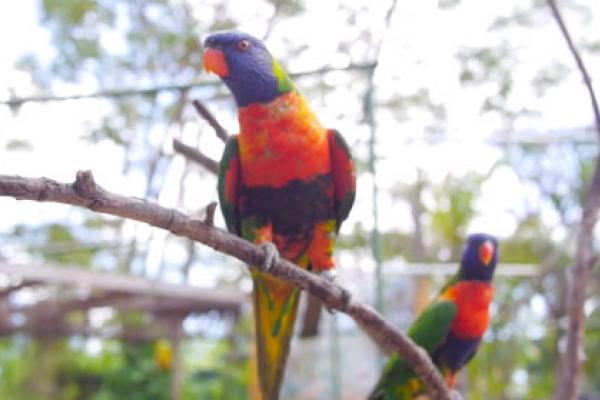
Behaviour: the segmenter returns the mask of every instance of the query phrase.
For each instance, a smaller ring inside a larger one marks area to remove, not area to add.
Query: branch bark
[[[216,250],[234,257],[250,265],[259,266],[263,264],[265,254],[261,248],[245,240],[214,227],[205,221],[193,220],[177,210],[165,208],[142,199],[128,197],[111,193],[96,184],[90,171],[79,171],[73,184],[60,183],[46,178],[26,178],[15,176],[0,175],[0,196],[7,196],[22,200],[46,201],[73,205],[86,208],[96,212],[104,213],[145,223],[204,244]],[[432,397],[436,399],[451,400],[453,396],[445,384],[439,372],[424,350],[418,346],[408,337],[397,330],[377,312],[368,305],[349,299],[347,291],[340,286],[307,271],[285,260],[281,259],[266,272],[289,282],[319,298],[329,308],[338,310],[349,315],[382,347],[395,349],[411,364],[418,375],[425,383]]]
[[[216,175],[219,167],[218,162],[207,156],[201,152],[192,147],[185,144],[177,139],[173,139],[173,147],[174,151],[182,155],[188,159],[198,163],[205,168],[210,172]]]
[[[192,104],[196,110],[211,126],[214,130],[217,136],[224,142],[226,142],[229,136],[228,132],[226,131],[209,110],[200,100],[193,100]]]
[[[200,151],[192,147],[185,144],[181,141],[174,138],[172,143],[174,151],[195,162],[206,168],[210,172],[216,175],[218,174],[219,166],[218,162],[214,160]],[[227,142],[229,135],[227,132],[210,111],[200,100],[193,100],[192,103],[199,115],[212,127],[215,132],[216,136],[224,142]]]
[[[556,0],[547,0],[548,4],[566,42],[573,57],[582,76],[584,83],[589,94],[595,121],[595,128],[600,138],[600,109],[598,103],[589,73],[578,51],[575,46],[568,29],[556,4]]]
[[[581,221],[576,243],[575,263],[570,272],[567,294],[568,326],[566,347],[561,362],[560,380],[555,395],[555,400],[575,400],[579,397],[582,366],[585,357],[583,350],[583,340],[585,325],[584,305],[586,298],[586,287],[593,268],[596,264],[598,256],[594,252],[593,239],[600,206],[600,152],[597,157],[593,177],[583,207]],[[590,75],[578,51],[575,46],[568,29],[556,4],[555,0],[546,0],[581,74],[590,98],[595,122],[595,129],[600,140],[600,111]]]

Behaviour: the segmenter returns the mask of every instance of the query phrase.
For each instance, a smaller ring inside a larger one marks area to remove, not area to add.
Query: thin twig
[[[206,206],[205,211],[204,223],[209,226],[214,226],[214,220],[215,212],[218,204],[215,200]]]
[[[273,14],[266,25],[266,29],[263,35],[262,36],[261,41],[264,42],[266,41],[272,32],[275,25],[277,19],[282,8],[283,2],[277,1],[274,5],[274,10]]]
[[[198,163],[204,167],[209,171],[214,174],[218,174],[218,162],[207,156],[198,150],[192,147],[185,144],[177,139],[173,139],[173,147],[174,151],[181,154],[188,159]]]
[[[557,23],[573,57],[582,76],[585,85],[590,97],[595,120],[595,125],[597,133],[600,138],[600,110],[593,86],[591,78],[583,61],[579,53],[574,44],[568,29],[556,4],[555,0],[547,0],[553,15]]]
[[[586,287],[590,277],[592,269],[596,263],[598,257],[594,253],[593,237],[600,206],[600,154],[597,158],[593,176],[584,205],[578,234],[574,265],[571,269],[567,293],[568,326],[566,347],[561,362],[560,378],[555,395],[555,400],[574,400],[578,398],[580,387],[582,364],[585,358],[583,351],[583,339],[585,324],[584,304],[586,299]],[[590,76],[582,59],[574,44],[568,29],[556,4],[555,0],[546,0],[581,74],[590,97],[595,121],[595,128],[600,139],[600,111]]]
[[[68,204],[91,209],[95,211],[142,222],[169,231],[174,234],[202,243],[216,250],[234,257],[258,268],[263,265],[265,254],[263,249],[241,238],[197,220],[193,220],[182,213],[173,209],[168,209],[142,199],[128,197],[111,193],[96,184],[91,173],[87,171],[79,171],[74,184],[64,184],[45,178],[37,179],[0,175],[0,196],[7,196],[22,200],[45,201]],[[336,309],[349,315],[383,348],[395,348],[411,364],[418,376],[424,381],[434,399],[448,400],[453,399],[439,372],[425,351],[414,343],[411,339],[397,330],[379,314],[369,306],[348,298],[348,292],[340,286],[280,258],[267,272],[291,283],[315,296],[331,309]]]
[[[216,135],[224,142],[228,141],[229,134],[222,126],[208,109],[200,100],[193,100],[193,105],[198,113],[209,123],[214,130]]]

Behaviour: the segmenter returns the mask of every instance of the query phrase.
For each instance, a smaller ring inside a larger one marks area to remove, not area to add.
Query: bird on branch
[[[471,234],[467,240],[458,271],[445,285],[436,299],[425,309],[411,326],[408,335],[419,345],[425,349],[442,373],[449,388],[453,389],[456,385],[458,373],[474,356],[480,344],[483,335],[489,324],[489,309],[493,296],[493,286],[492,281],[498,258],[498,243],[495,237],[487,234]],[[407,400],[419,398],[424,395],[426,389],[406,360],[396,353],[392,355],[384,367],[381,377],[370,395],[368,400]]]
[[[266,254],[265,268],[280,256],[306,269],[332,276],[334,242],[341,225],[348,216],[354,202],[356,181],[355,168],[348,146],[340,133],[323,127],[278,61],[274,59],[261,41],[247,34],[235,31],[211,33],[205,40],[204,65],[206,70],[219,76],[232,93],[237,105],[240,132],[228,140],[219,167],[218,191],[221,209],[229,231],[264,247]],[[253,283],[253,299],[257,344],[259,382],[264,400],[278,400],[298,306],[299,288],[256,268],[251,268]]]

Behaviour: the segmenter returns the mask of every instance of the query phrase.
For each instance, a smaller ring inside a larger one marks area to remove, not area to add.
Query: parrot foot
[[[340,288],[342,292],[342,304],[340,308],[342,310],[347,310],[349,306],[352,297],[350,292],[344,288]],[[337,280],[338,274],[336,270],[332,269],[329,269],[322,272],[321,276],[327,280],[333,283]],[[325,306],[326,310],[333,315],[336,311],[332,308]]]
[[[322,277],[331,282],[335,282],[338,276],[338,274],[336,270],[332,269],[326,269],[328,270],[324,270],[321,274]]]
[[[342,308],[340,308],[344,311],[348,310],[352,297],[351,293],[346,289],[345,288],[341,288],[342,292]]]
[[[262,266],[264,271],[270,270],[274,265],[278,263],[280,257],[279,252],[276,246],[271,242],[261,243],[260,246],[263,250],[265,257]]]

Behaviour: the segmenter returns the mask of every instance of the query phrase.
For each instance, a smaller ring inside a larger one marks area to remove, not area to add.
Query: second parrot
[[[425,349],[441,372],[450,388],[455,387],[458,372],[475,354],[489,323],[489,309],[493,296],[493,288],[492,281],[498,258],[498,243],[495,237],[487,234],[473,234],[468,237],[458,272],[442,289],[438,297],[427,307],[410,327],[408,334],[417,344]],[[390,357],[376,386],[369,397],[369,400],[407,400],[414,399],[427,391],[408,363],[397,353]]]

